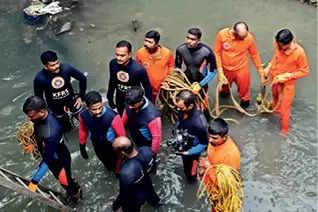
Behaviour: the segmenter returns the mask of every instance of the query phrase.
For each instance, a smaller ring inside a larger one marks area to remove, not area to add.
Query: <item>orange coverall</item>
[[[218,70],[223,69],[224,74],[229,82],[230,87],[234,81],[238,88],[238,93],[241,101],[246,101],[250,100],[250,77],[248,61],[248,52],[250,55],[253,63],[258,71],[262,68],[261,60],[259,55],[254,38],[252,34],[248,32],[247,37],[243,40],[237,40],[231,31],[231,28],[226,28],[218,32],[214,45],[214,52],[216,56],[216,59]],[[229,93],[229,89],[227,85],[224,85],[221,92]]]
[[[208,146],[208,154],[207,158],[210,164],[213,165],[224,164],[229,166],[237,170],[240,168],[240,151],[238,147],[232,139],[228,136],[228,137],[225,143],[215,146],[209,143]],[[210,170],[207,174],[204,180],[205,183],[207,183],[211,180],[215,182],[216,181],[215,170],[216,169],[210,169]],[[212,212],[214,211],[212,207]]]
[[[278,101],[281,90],[282,92],[282,96],[278,108],[276,112],[280,113],[281,125],[281,133],[284,134],[288,133],[289,129],[289,122],[291,110],[291,107],[294,97],[295,84],[296,80],[309,74],[309,67],[306,55],[303,48],[294,41],[292,41],[292,47],[286,52],[280,51],[276,42],[274,42],[274,54],[271,63],[270,69],[269,69],[271,81],[278,75],[286,73],[291,73],[291,77],[283,83],[279,83],[272,85],[273,107],[275,107]]]
[[[152,101],[154,104],[154,102],[159,91],[161,82],[165,80],[166,77],[170,74],[174,67],[174,57],[172,53],[169,49],[162,46],[159,46],[159,54],[154,57],[147,51],[145,47],[140,48],[136,53],[136,61],[137,61],[146,69],[150,83],[152,87]]]

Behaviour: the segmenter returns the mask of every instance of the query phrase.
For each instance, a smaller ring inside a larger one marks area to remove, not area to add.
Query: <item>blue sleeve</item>
[[[150,101],[152,98],[152,90],[148,76],[146,71],[142,66],[142,70],[139,71],[142,72],[141,78],[140,79],[143,87],[145,91],[145,95]]]
[[[44,93],[43,86],[41,84],[40,79],[39,81],[38,74],[33,81],[33,83],[34,95],[39,97],[43,99],[43,91]]]
[[[39,166],[35,174],[33,175],[32,180],[33,182],[37,182],[37,183],[44,177],[48,170],[48,166],[42,159],[42,161]]]
[[[175,67],[181,69],[182,67],[182,65],[183,61],[182,56],[179,51],[177,47],[175,59]]]
[[[201,144],[199,144],[193,147],[189,150],[188,151],[189,155],[197,155],[204,151],[206,149],[207,145]]]
[[[217,68],[216,60],[213,52],[209,47],[210,51],[210,53],[208,57],[208,61],[210,64],[210,72],[216,72]]]
[[[79,81],[80,95],[80,96],[83,100],[86,92],[87,84],[87,79],[85,75],[81,72],[75,68],[70,65],[67,65],[66,68],[70,73],[71,76]]]
[[[109,81],[107,93],[107,98],[109,102],[113,102],[114,101],[113,98],[116,86],[116,80],[114,79],[115,75],[114,72],[113,74],[115,68],[113,64],[113,59],[109,64]]]
[[[116,134],[113,128],[111,127],[109,127],[109,128],[106,135],[107,140],[111,142],[112,144],[115,138],[116,138]]]
[[[49,137],[44,139],[44,143],[45,143],[43,151],[43,160],[46,164],[50,164],[52,161],[56,152],[60,139],[61,139],[59,135],[58,137],[58,134],[54,135],[54,134]]]
[[[216,75],[216,70],[215,70],[211,72],[208,72],[208,73],[203,80],[199,83],[201,87],[202,87],[209,83]]]

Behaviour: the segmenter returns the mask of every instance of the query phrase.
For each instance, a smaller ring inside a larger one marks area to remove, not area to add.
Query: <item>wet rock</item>
[[[47,4],[51,3],[53,1],[51,0],[41,0],[42,3]]]
[[[132,26],[134,31],[137,32],[141,26],[141,24],[139,20],[135,18],[134,17],[131,21]]]
[[[63,24],[60,29],[59,29],[55,31],[55,35],[59,35],[64,33],[67,32],[71,31],[72,29],[72,24],[71,22],[67,22]]]
[[[32,43],[32,40],[28,38],[24,38],[23,40],[25,44],[29,44]]]

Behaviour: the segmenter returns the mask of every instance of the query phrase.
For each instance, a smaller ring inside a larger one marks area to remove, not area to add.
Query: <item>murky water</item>
[[[72,33],[56,37],[49,32],[35,30],[35,26],[24,25],[22,13],[26,0],[0,0],[0,42],[1,46],[0,59],[1,68],[0,77],[0,165],[27,177],[31,177],[37,166],[29,157],[22,154],[15,138],[16,129],[25,119],[21,107],[26,97],[32,94],[32,79],[41,66],[39,56],[44,50],[51,49],[58,51],[61,59],[88,73],[88,89],[106,89],[108,74],[108,63],[113,56],[114,45],[121,39],[127,39],[131,41],[135,50],[141,46],[144,33],[153,28],[159,30],[162,36],[161,44],[173,50],[184,41],[185,33],[189,27],[198,26],[203,30],[203,42],[212,45],[218,30],[238,20],[246,20],[250,27],[250,31],[255,35],[263,62],[267,62],[271,58],[273,37],[277,30],[284,27],[290,28],[306,51],[311,68],[310,77],[297,81],[297,86],[291,121],[291,133],[287,138],[278,135],[280,128],[279,117],[268,115],[249,118],[233,112],[228,112],[225,117],[234,117],[240,121],[240,125],[231,125],[231,135],[237,142],[242,152],[241,173],[244,179],[245,193],[244,211],[310,212],[317,211],[317,73],[317,23],[316,8],[301,4],[295,0],[244,0],[240,1],[228,0],[219,1],[203,0],[194,1],[188,0],[161,1],[149,0],[100,0],[80,1],[81,5],[69,18],[75,21]],[[81,158],[78,147],[77,132],[73,132],[67,135],[69,141],[67,144],[72,153],[72,166],[73,174],[84,188],[84,199],[79,206],[79,211],[111,211],[111,205],[118,192],[118,183],[114,176],[105,171],[95,155],[90,144],[88,162]],[[181,159],[172,154],[163,142],[159,155],[160,163],[157,175],[153,177],[154,186],[165,204],[159,211],[172,212],[209,211],[210,207],[207,201],[194,199],[197,186],[185,184]],[[0,197],[0,211],[55,211],[5,189],[1,188]],[[52,175],[48,175],[42,183],[56,189],[61,189]],[[253,67],[252,93],[254,97],[258,92],[259,82]],[[141,21],[141,28],[135,33],[130,23],[133,17]],[[169,136],[171,124],[164,122],[164,139]],[[210,96],[214,97],[215,81],[210,88]],[[147,204],[142,211],[154,211]],[[91,28],[90,23],[97,26]]]

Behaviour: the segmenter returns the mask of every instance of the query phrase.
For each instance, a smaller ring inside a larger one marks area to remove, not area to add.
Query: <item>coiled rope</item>
[[[19,129],[16,136],[17,136],[17,139],[20,145],[23,145],[25,154],[26,153],[30,153],[33,159],[37,161],[41,160],[42,158],[38,148],[37,141],[36,143],[34,132],[34,125],[31,121],[27,121],[22,124]]]
[[[197,199],[201,199],[206,194],[210,203],[216,212],[239,212],[243,205],[244,195],[242,179],[238,171],[229,166],[223,164],[219,164],[210,167],[206,170],[202,179],[196,195]]]

